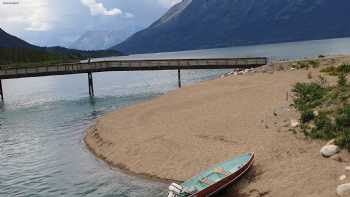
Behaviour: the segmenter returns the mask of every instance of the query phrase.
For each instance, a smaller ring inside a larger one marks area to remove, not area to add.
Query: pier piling
[[[181,82],[181,72],[179,68],[178,71],[178,86],[180,89],[182,85]]]
[[[93,81],[92,74],[90,71],[88,74],[88,78],[89,92],[90,97],[93,97],[94,96],[94,92]]]
[[[3,90],[2,85],[2,81],[0,78],[0,91],[1,101],[4,101]]]
[[[251,57],[249,58],[217,58],[173,59],[147,59],[149,58],[141,59],[123,59],[123,58],[114,60],[98,59],[93,59],[89,58],[88,60],[74,63],[50,64],[46,64],[31,65],[30,67],[26,67],[26,65],[21,65],[20,67],[6,66],[0,68],[0,80],[21,78],[32,77],[37,77],[59,75],[64,75],[88,73],[88,79],[89,93],[90,97],[94,97],[94,91],[92,73],[100,72],[119,71],[144,71],[167,70],[178,70],[178,87],[182,88],[181,75],[181,70],[206,69],[213,69],[254,68],[268,64],[268,59],[265,57]],[[0,96],[3,101],[4,96],[0,81]]]

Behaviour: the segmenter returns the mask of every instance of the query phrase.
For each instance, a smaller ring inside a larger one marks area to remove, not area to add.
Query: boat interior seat
[[[210,180],[206,177],[202,179],[201,178],[200,182],[205,184],[209,186],[210,185],[214,184],[216,182],[214,182]]]
[[[200,180],[200,182],[209,186],[215,183],[221,179],[230,175],[232,174],[228,171],[225,171],[225,169],[221,167],[217,167],[219,168],[216,168],[208,175]]]
[[[228,176],[232,173],[229,172],[224,170],[224,169],[220,167],[218,168],[217,168],[213,171],[219,174],[221,174],[225,176]]]

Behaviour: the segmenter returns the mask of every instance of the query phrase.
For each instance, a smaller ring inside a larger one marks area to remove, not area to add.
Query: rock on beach
[[[332,145],[327,145],[322,147],[320,151],[321,155],[325,157],[330,157],[336,154],[340,151],[340,148],[338,146],[334,145],[330,144]]]

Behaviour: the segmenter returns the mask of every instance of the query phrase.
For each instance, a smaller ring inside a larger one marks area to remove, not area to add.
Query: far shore
[[[307,82],[318,79],[320,74],[319,69],[328,66],[350,63],[350,56],[342,55],[292,61],[274,62],[268,65],[246,72],[235,73],[221,78],[183,87],[151,100],[147,101],[109,113],[98,119],[94,125],[88,129],[85,141],[90,151],[110,165],[139,176],[165,182],[182,182],[211,166],[240,154],[248,152],[256,152],[256,159],[254,168],[236,184],[232,186],[220,196],[230,196],[235,195],[247,197],[256,197],[260,196],[269,197],[281,196],[286,197],[336,197],[335,189],[341,182],[338,177],[346,173],[343,168],[350,165],[350,154],[343,150],[340,154],[345,162],[339,162],[334,160],[321,157],[319,151],[326,142],[317,140],[310,140],[300,134],[292,132],[290,122],[299,118],[299,114],[290,105],[293,100],[291,90],[293,85],[297,82]],[[320,68],[295,69],[306,61],[311,61]]]

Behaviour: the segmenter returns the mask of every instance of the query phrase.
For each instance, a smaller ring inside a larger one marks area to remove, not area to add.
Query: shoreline
[[[161,183],[170,184],[174,182],[177,183],[181,182],[177,180],[166,179],[153,175],[145,173],[136,173],[129,169],[128,169],[126,165],[122,164],[116,164],[113,162],[106,159],[107,158],[100,154],[99,154],[91,147],[87,141],[87,135],[86,135],[83,140],[84,143],[88,151],[90,151],[97,159],[101,160],[107,164],[109,166],[113,168],[116,168],[126,174],[129,175],[136,177],[138,177],[146,180],[153,181]],[[87,133],[92,131],[94,126],[90,126],[87,130]]]
[[[341,163],[323,159],[318,154],[319,149],[325,142],[307,139],[302,136],[288,131],[289,127],[285,126],[291,118],[298,119],[298,114],[289,107],[290,101],[285,101],[285,88],[290,90],[291,84],[300,81],[308,81],[307,77],[308,73],[319,74],[317,69],[303,70],[296,70],[290,67],[299,62],[314,60],[320,61],[321,66],[350,62],[350,56],[341,55],[322,58],[313,58],[294,61],[287,61],[273,62],[269,65],[256,69],[252,72],[236,76],[229,75],[222,78],[202,82],[184,87],[144,102],[107,114],[96,121],[95,125],[89,128],[84,139],[86,146],[97,158],[101,159],[111,166],[116,167],[127,173],[135,176],[165,183],[180,182],[185,180],[216,163],[226,160],[244,150],[257,152],[257,158],[253,172],[246,176],[234,188],[239,188],[239,195],[246,196],[274,196],[292,192],[299,194],[286,196],[314,196],[320,188],[330,186],[321,197],[335,196],[334,188],[337,182],[333,180],[326,184],[329,178],[339,175]],[[279,188],[275,179],[282,179],[288,186],[300,179],[305,184],[311,181],[323,185],[318,187],[312,186],[298,193],[295,187],[307,187],[302,184],[287,189]],[[316,169],[324,172],[320,175],[313,175]],[[255,96],[261,96],[261,101],[251,99]],[[342,154],[345,159],[350,160],[349,154]],[[305,169],[299,169],[292,165],[301,165]],[[289,166],[286,171],[279,165]],[[309,167],[315,162],[315,169]],[[327,166],[334,171],[323,169]],[[274,166],[281,169],[274,169],[270,166]],[[252,112],[246,112],[251,107]],[[241,134],[246,130],[250,132]],[[268,90],[275,88],[280,90]],[[280,175],[289,176],[285,178]],[[276,113],[278,116],[271,115]]]

